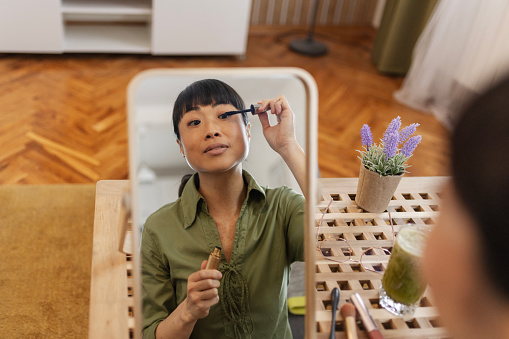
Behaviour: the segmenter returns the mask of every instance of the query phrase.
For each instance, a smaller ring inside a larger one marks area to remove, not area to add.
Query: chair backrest
[[[129,130],[129,142],[131,165],[131,173],[136,174],[137,185],[139,192],[141,221],[161,206],[176,199],[179,184],[183,174],[193,173],[180,153],[173,130],[172,119],[173,104],[180,92],[187,86],[195,81],[208,78],[214,78],[224,81],[236,90],[244,100],[246,105],[255,104],[261,99],[272,98],[282,94],[286,96],[295,114],[296,122],[296,136],[300,145],[305,149],[307,97],[305,83],[294,74],[303,70],[292,68],[196,68],[194,69],[156,69],[142,72],[131,81],[128,92]],[[250,116],[251,130],[251,139],[249,156],[243,165],[256,179],[260,185],[272,187],[286,185],[300,191],[296,181],[288,168],[279,155],[270,148],[263,135],[261,126],[256,116]],[[271,123],[275,124],[275,119],[271,116]]]

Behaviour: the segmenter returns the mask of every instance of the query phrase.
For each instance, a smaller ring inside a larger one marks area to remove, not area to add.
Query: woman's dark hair
[[[219,80],[213,79],[203,79],[195,82],[185,88],[178,96],[174,104],[173,111],[173,125],[175,134],[178,140],[180,140],[180,134],[178,126],[184,114],[189,111],[198,106],[216,105],[223,104],[231,104],[238,110],[242,110],[246,108],[243,100],[237,92],[229,85]],[[187,182],[193,175],[185,175],[182,179],[178,192],[178,196],[180,197]],[[247,113],[242,113],[242,118],[245,125],[248,126],[248,118]]]
[[[176,135],[178,140],[180,140],[180,134],[178,126],[184,114],[189,111],[198,106],[216,105],[223,104],[231,104],[238,110],[242,110],[246,108],[243,100],[237,92],[229,85],[219,80],[213,79],[203,79],[195,82],[185,88],[178,96],[174,104],[173,111],[173,123],[175,135]],[[247,113],[242,113],[242,117],[245,125],[247,126],[248,122],[248,118]]]
[[[194,174],[187,174],[182,177],[180,185],[178,189],[178,197],[181,197],[185,186],[186,184],[193,175]]]
[[[481,255],[489,278],[509,301],[509,253],[507,249],[507,243],[509,239],[509,225],[507,215],[509,208],[509,79],[506,78],[480,96],[473,100],[463,112],[452,134],[451,146],[453,183],[461,201],[475,221],[481,242]]]

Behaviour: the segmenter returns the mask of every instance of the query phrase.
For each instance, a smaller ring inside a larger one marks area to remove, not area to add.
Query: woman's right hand
[[[218,289],[222,275],[218,270],[205,269],[208,260],[204,260],[201,265],[201,270],[193,273],[188,277],[187,292],[187,296],[184,301],[185,307],[185,312],[189,318],[187,319],[190,321],[194,321],[206,317],[209,313],[210,307],[211,307],[219,302],[219,298]]]

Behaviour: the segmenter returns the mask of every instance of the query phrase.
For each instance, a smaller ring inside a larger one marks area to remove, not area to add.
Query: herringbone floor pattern
[[[359,131],[363,123],[369,123],[376,138],[381,135],[392,118],[400,115],[404,125],[415,122],[422,124],[417,130],[424,138],[410,162],[412,176],[447,175],[447,133],[433,116],[420,113],[397,103],[391,95],[400,86],[402,79],[380,75],[372,64],[370,53],[374,38],[374,30],[368,27],[318,28],[316,38],[326,43],[331,51],[326,56],[314,58],[296,54],[288,50],[286,43],[297,36],[292,28],[255,27],[251,29],[246,56],[243,60],[235,57],[188,57],[133,55],[85,55],[81,54],[47,55],[0,54],[0,184],[84,183],[107,179],[128,179],[128,163],[126,107],[126,90],[129,80],[140,71],[152,68],[205,67],[260,67],[287,66],[302,67],[313,75],[319,87],[319,168],[323,177],[353,177],[358,175],[359,164],[356,149],[361,149]]]

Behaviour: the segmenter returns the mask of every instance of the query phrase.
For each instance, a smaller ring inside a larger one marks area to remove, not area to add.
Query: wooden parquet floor
[[[304,68],[314,76],[319,88],[319,166],[322,177],[358,177],[359,163],[356,150],[361,148],[359,133],[362,124],[369,123],[376,138],[381,137],[390,119],[400,115],[404,125],[415,122],[420,124],[418,131],[424,138],[411,160],[410,176],[448,175],[448,132],[433,116],[415,111],[396,102],[391,96],[400,86],[402,78],[385,76],[378,73],[371,60],[371,49],[374,38],[374,29],[367,27],[319,27],[315,38],[328,44],[330,51],[326,56],[316,58],[295,54],[286,47],[292,38],[305,36],[303,28],[287,28],[253,27],[249,37],[247,52],[244,59],[228,56],[190,57],[135,55],[78,54],[50,55],[0,54],[0,184],[86,183],[106,179],[128,179],[128,163],[126,105],[126,89],[129,82],[138,72],[151,68],[206,67],[257,67],[290,66]]]

